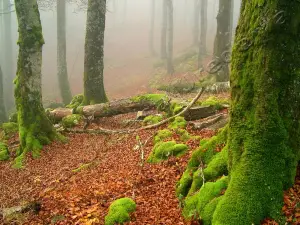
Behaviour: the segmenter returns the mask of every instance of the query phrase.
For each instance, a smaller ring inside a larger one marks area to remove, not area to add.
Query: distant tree
[[[150,32],[149,39],[150,51],[152,55],[155,55],[154,42],[154,30],[155,14],[155,9],[156,3],[155,5],[156,0],[151,0],[151,8],[150,25]]]
[[[168,13],[167,8],[167,1],[169,0],[162,0],[162,21],[161,38],[161,58],[164,59],[167,57],[167,23],[168,25],[167,19],[168,15],[166,14]]]
[[[217,30],[214,43],[214,57],[217,58],[221,58],[223,52],[231,50],[231,41],[232,35],[231,31],[232,25],[231,18],[232,20],[232,11],[231,13],[232,8],[233,0],[229,0],[225,1],[223,0],[219,0],[219,11],[217,17]],[[229,81],[229,69],[228,65],[224,65],[221,70],[219,70],[216,79],[217,77],[217,82],[222,82]]]
[[[2,123],[7,121],[7,117],[4,101],[4,94],[3,85],[4,87],[3,80],[3,75],[1,67],[1,64],[0,66],[0,124],[2,124]]]
[[[198,70],[201,66],[202,57],[206,55],[206,46],[207,28],[207,0],[199,0],[201,1],[200,10],[200,22],[201,20],[200,27],[201,27],[200,32],[200,37],[198,55]]]
[[[106,8],[106,0],[88,0],[87,21],[86,27],[85,48],[84,71],[84,104],[86,105],[107,102],[108,100],[105,92],[104,85],[103,76],[104,64],[103,60],[104,54],[103,50],[104,44],[104,40]]]
[[[18,39],[19,51],[17,73],[17,77],[15,81],[15,97],[18,115],[20,146],[17,152],[17,157],[15,162],[15,166],[20,167],[22,166],[22,160],[27,152],[31,152],[34,157],[38,157],[43,144],[47,144],[56,138],[57,134],[51,122],[46,115],[45,111],[42,104],[41,77],[42,55],[42,48],[44,41],[42,33],[42,29],[38,7],[37,0],[15,0],[15,4],[18,22],[19,40]]]
[[[194,0],[194,20],[193,37],[193,44],[194,46],[198,46],[199,42],[199,36],[200,20],[200,0]]]
[[[174,73],[173,58],[173,35],[174,31],[173,22],[173,0],[167,0],[167,15],[168,13],[167,24],[168,30],[167,34],[168,39],[167,46],[167,70],[168,74],[172,74]]]
[[[67,104],[71,102],[72,96],[68,78],[67,62],[66,55],[66,0],[57,0],[57,70],[59,87],[62,99],[64,104]]]

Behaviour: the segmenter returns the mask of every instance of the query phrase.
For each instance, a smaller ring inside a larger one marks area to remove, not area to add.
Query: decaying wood
[[[200,119],[205,118],[212,115],[216,113],[216,110],[214,106],[200,106],[196,107],[192,107],[184,113],[184,118],[188,121],[196,120]]]
[[[9,208],[5,208],[1,210],[0,211],[0,216],[1,214],[4,220],[9,217],[13,216],[15,214],[21,213],[25,213],[29,211],[34,211],[32,212],[38,213],[40,211],[41,205],[40,203],[36,202],[30,202],[25,204],[17,206],[16,206]]]
[[[227,115],[229,114],[225,114],[221,113],[223,114],[219,114],[208,117],[205,121],[197,122],[191,122],[193,129],[198,129],[200,130],[206,128],[214,130],[218,129],[226,125],[228,121],[229,116]]]

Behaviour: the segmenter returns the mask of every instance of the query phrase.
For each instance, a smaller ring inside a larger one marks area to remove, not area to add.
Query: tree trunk
[[[217,82],[224,82],[229,80],[229,69],[228,64],[223,62],[222,57],[221,57],[223,52],[230,50],[231,44],[231,12],[233,1],[234,0],[222,1],[224,0],[219,0],[219,11],[217,17],[217,30],[214,45],[214,57],[220,58],[223,65],[220,71],[218,71],[216,79]]]
[[[4,87],[3,82],[3,75],[1,67],[1,64],[0,66],[0,124],[2,124],[2,123],[7,121],[7,117],[4,101],[4,94],[3,85]]]
[[[15,92],[16,103],[17,105],[19,129],[20,145],[15,163],[16,167],[22,167],[22,160],[27,152],[31,151],[33,156],[38,157],[43,144],[47,144],[57,136],[52,124],[46,115],[42,103],[41,80],[42,48],[44,41],[42,33],[42,29],[38,7],[36,0],[15,0],[15,4],[19,27],[19,38],[18,42],[19,46],[19,51],[17,73]]]
[[[198,54],[198,70],[202,65],[202,59],[206,54],[206,45],[207,27],[207,0],[201,0],[200,13],[201,23],[200,38]]]
[[[149,34],[150,40],[150,51],[152,56],[156,55],[155,54],[154,41],[154,26],[155,22],[154,24],[155,18],[155,0],[151,0],[151,9],[150,26],[150,36]]]
[[[161,58],[164,59],[167,57],[167,15],[168,11],[167,10],[167,1],[169,0],[162,0],[163,7],[161,8],[163,9],[162,16],[162,22],[161,39]]]
[[[194,0],[194,21],[193,38],[193,44],[194,46],[198,46],[199,44],[199,36],[200,20],[200,0]]]
[[[106,0],[89,0],[88,3],[87,19],[86,32],[85,48],[84,71],[84,104],[86,105],[107,102],[107,98],[104,87],[103,75],[104,65],[103,59],[104,55],[103,49],[104,45],[105,20],[106,10]]]
[[[12,45],[13,47],[12,38],[12,32],[11,27],[12,29],[11,18],[11,13],[8,13],[1,15],[3,17],[4,29],[4,41],[5,43],[4,48],[5,62],[3,70],[4,75],[3,80],[5,92],[4,90],[5,96],[6,107],[9,111],[12,110],[15,106],[13,94],[13,82],[15,75],[15,71],[13,71],[14,66],[13,65],[13,50]],[[10,12],[11,10],[11,5],[10,0],[3,0],[3,11],[6,12]]]
[[[69,83],[68,76],[67,66],[66,53],[66,1],[64,0],[57,0],[57,69],[59,86],[62,99],[64,104],[68,104],[72,100],[72,96]]]
[[[168,17],[167,21],[168,23],[168,36],[167,61],[167,70],[168,74],[172,74],[174,73],[173,60],[173,34],[174,30],[173,25],[173,0],[167,0],[167,11]]]
[[[191,207],[196,201],[198,216],[204,220],[204,224],[220,225],[259,224],[265,217],[280,219],[283,202],[283,192],[292,186],[295,178],[298,160],[300,159],[300,69],[299,65],[300,57],[300,25],[300,3],[284,0],[264,1],[254,1],[243,0],[238,27],[232,55],[231,92],[231,102],[229,126],[222,132],[193,154],[188,167],[177,188],[177,195],[185,195],[193,189],[195,195],[191,195],[185,203]],[[218,177],[228,173],[228,185],[225,195],[223,187],[218,189]],[[205,179],[205,184],[201,185],[204,179],[199,178],[198,166],[205,165],[202,175]],[[222,146],[227,139],[227,144],[221,152],[216,153],[214,147]],[[189,213],[190,209],[185,206],[185,210]],[[229,134],[224,136],[226,129]],[[213,186],[213,190],[207,188]]]

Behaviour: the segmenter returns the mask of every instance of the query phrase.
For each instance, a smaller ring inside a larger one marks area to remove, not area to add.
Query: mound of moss
[[[191,139],[191,137],[189,133],[184,129],[179,128],[178,130],[177,128],[176,132],[175,130],[176,134],[180,135],[180,140],[184,142],[189,141],[187,140]]]
[[[14,112],[10,114],[9,117],[9,122],[19,123],[18,122],[18,113],[16,112]]]
[[[84,95],[82,94],[77,94],[79,95],[74,96],[70,103],[70,104],[67,105],[66,108],[72,108],[72,109],[76,108],[82,104],[84,99]]]
[[[9,137],[14,134],[18,132],[19,127],[17,123],[13,122],[7,122],[9,123],[4,123],[2,124],[2,128],[4,132],[5,135]]]
[[[210,97],[205,100],[206,101],[201,102],[201,106],[213,106],[216,110],[220,110],[220,109],[224,108],[225,103],[226,104],[229,104],[229,101],[225,99],[218,99],[218,98],[214,96],[210,96]]]
[[[73,115],[69,115],[65,117],[62,119],[62,123],[63,127],[67,128],[71,128],[77,125],[78,123],[79,125],[79,123],[82,118],[82,116],[77,114],[71,114]]]
[[[149,156],[147,161],[151,163],[157,163],[167,159],[171,156],[175,156],[179,157],[185,154],[188,149],[187,145],[183,144],[178,144],[174,141],[170,141],[166,142],[158,142],[154,147],[150,155]]]
[[[174,129],[175,131],[175,129],[186,128],[187,124],[187,122],[184,118],[184,117],[179,116],[175,118],[173,122],[169,124],[168,128],[170,129]]]
[[[155,136],[154,139],[154,144],[158,144],[156,143],[161,142],[165,140],[170,137],[172,137],[173,133],[168,129],[162,129],[164,130],[159,130]]]
[[[160,115],[150,115],[146,117],[145,117],[143,121],[143,125],[149,125],[159,123],[161,120],[162,122],[163,117]]]
[[[108,213],[106,217],[105,218],[105,225],[109,225],[122,224],[126,222],[130,221],[130,213],[134,212],[136,209],[136,204],[132,199],[128,198],[122,198],[117,200],[116,200],[110,205]]]
[[[9,153],[8,148],[6,144],[2,142],[0,142],[0,161],[4,161],[9,159]]]

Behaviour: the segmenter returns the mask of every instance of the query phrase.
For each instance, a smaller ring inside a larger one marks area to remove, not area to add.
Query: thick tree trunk
[[[300,69],[299,65],[300,57],[300,24],[300,3],[285,0],[265,1],[253,1],[243,0],[232,57],[231,90],[231,105],[229,126],[217,136],[213,138],[193,154],[188,166],[177,187],[177,195],[182,196],[188,195],[185,201],[184,213],[192,212],[196,207],[197,215],[203,219],[203,224],[222,225],[259,224],[263,219],[268,217],[276,219],[280,218],[283,201],[283,191],[291,187],[294,182],[298,161],[300,157]],[[226,183],[221,187],[219,177],[229,173]],[[224,145],[227,140],[227,144],[221,152],[216,152],[214,148]],[[203,168],[203,163],[205,167],[201,173],[198,167]],[[226,187],[227,191],[223,194]]]
[[[222,60],[222,53],[226,51],[230,50],[231,44],[231,12],[233,1],[234,0],[222,1],[224,0],[219,0],[219,10],[217,18],[217,30],[214,45],[214,57],[216,57]],[[219,72],[218,70],[217,78],[217,82],[224,82],[229,80],[229,68],[227,63],[222,62],[223,64],[222,68]]]
[[[172,74],[174,73],[173,58],[173,34],[174,30],[173,23],[173,0],[167,0],[167,8],[168,20],[167,18],[168,24],[168,38],[167,55],[167,70],[168,74]]]
[[[207,0],[201,0],[200,13],[201,25],[200,34],[200,38],[198,54],[198,70],[202,65],[202,59],[206,54],[206,45],[207,27]]]
[[[167,15],[168,11],[167,10],[167,1],[169,0],[162,0],[163,7],[162,8],[162,21],[161,38],[161,58],[164,59],[167,57]]]
[[[13,82],[15,75],[15,71],[13,71],[14,66],[13,63],[13,57],[12,53],[13,53],[12,32],[11,13],[9,13],[11,10],[11,5],[10,0],[3,0],[3,11],[8,13],[6,13],[2,15],[3,19],[4,27],[4,36],[5,46],[4,44],[5,65],[3,69],[4,76],[3,79],[5,85],[4,86],[5,100],[6,104],[6,108],[9,110],[13,109],[15,106],[13,94]]]
[[[154,40],[154,32],[155,12],[155,8],[156,4],[155,0],[151,0],[151,9],[150,26],[149,43],[151,55],[153,56],[155,55]]]
[[[2,124],[2,123],[7,121],[7,117],[4,101],[4,94],[3,85],[4,87],[3,82],[3,75],[1,67],[1,64],[0,66],[0,124]]]
[[[194,46],[198,46],[199,44],[199,36],[200,20],[200,0],[194,0],[194,20],[193,37],[193,44]]]
[[[103,75],[104,65],[103,59],[104,55],[103,49],[104,45],[105,20],[106,10],[106,0],[89,0],[88,3],[87,19],[86,32],[85,48],[84,71],[84,104],[86,105],[107,102],[107,98],[104,87]]]
[[[72,96],[69,83],[68,76],[67,66],[66,53],[66,1],[64,0],[57,0],[57,69],[59,86],[62,99],[64,104],[68,104],[72,100]]]
[[[41,81],[42,49],[44,42],[42,33],[42,29],[38,7],[36,0],[15,0],[15,4],[19,27],[19,38],[18,42],[19,46],[19,50],[17,74],[15,93],[18,115],[20,143],[20,147],[17,153],[18,156],[15,162],[17,167],[21,167],[25,153],[32,152],[33,156],[37,157],[43,145],[48,143],[56,137],[56,133],[50,121],[46,115],[42,104]]]

